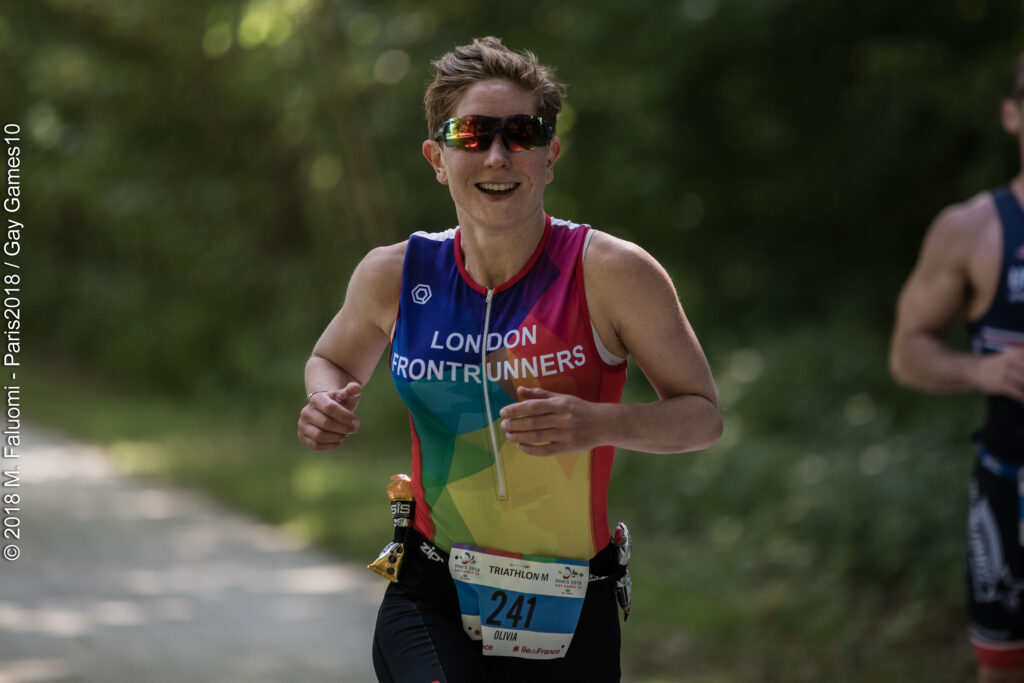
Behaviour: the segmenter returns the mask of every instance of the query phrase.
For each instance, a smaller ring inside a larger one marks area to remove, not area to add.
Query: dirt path
[[[0,493],[20,492],[20,559],[0,562],[0,683],[47,681],[103,683],[272,683],[373,682],[370,655],[371,628],[385,583],[360,566],[343,564],[323,553],[303,547],[275,530],[220,507],[198,494],[119,475],[100,451],[42,432],[26,431],[20,462],[21,487],[0,489]]]

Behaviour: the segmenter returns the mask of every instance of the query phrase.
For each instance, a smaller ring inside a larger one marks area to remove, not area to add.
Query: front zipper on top
[[[487,366],[487,342],[489,330],[489,325],[494,289],[487,290],[483,335],[481,341],[481,382],[483,389],[484,404],[495,462],[497,491],[497,499],[502,500],[507,499],[507,493],[504,478],[497,437],[494,425],[487,383],[488,379]]]

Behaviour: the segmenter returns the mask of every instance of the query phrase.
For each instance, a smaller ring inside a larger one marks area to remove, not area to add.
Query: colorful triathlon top
[[[411,235],[405,256],[399,312],[393,336],[390,364],[394,383],[409,411],[412,433],[412,482],[416,502],[414,528],[446,551],[454,541],[509,552],[587,560],[608,544],[607,495],[615,448],[608,445],[584,452],[542,457],[528,455],[504,438],[499,410],[516,401],[517,386],[538,387],[595,402],[618,402],[625,382],[625,362],[613,366],[602,359],[591,325],[583,284],[582,257],[589,227],[548,217],[542,238],[529,262],[515,277],[490,291],[472,281],[464,267],[459,227],[439,233]]]
[[[1024,211],[1008,186],[992,191],[1002,227],[1003,256],[996,295],[990,308],[977,320],[969,322],[968,329],[973,351],[980,354],[995,353],[1012,346],[1024,345]],[[981,436],[987,448],[996,456],[1007,461],[1024,463],[1024,405],[1008,397],[991,395],[986,398],[986,414]]]

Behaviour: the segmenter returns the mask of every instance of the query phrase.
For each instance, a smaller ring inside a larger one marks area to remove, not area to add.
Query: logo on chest
[[[432,293],[430,286],[426,284],[417,284],[410,292],[413,301],[418,304],[425,304],[430,300]]]
[[[1024,265],[1019,265],[1008,268],[1006,281],[1007,289],[1007,298],[1010,303],[1018,303],[1024,301]]]

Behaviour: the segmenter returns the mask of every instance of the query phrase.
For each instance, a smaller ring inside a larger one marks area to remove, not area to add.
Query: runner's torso
[[[618,402],[625,382],[625,362],[614,366],[602,359],[590,322],[583,283],[582,258],[589,227],[549,218],[543,236],[531,260],[517,276],[489,291],[472,281],[463,267],[458,227],[442,233],[417,233],[409,239],[403,270],[403,282],[390,359],[393,382],[409,410],[413,443],[412,479],[416,504],[414,528],[446,551],[454,541],[529,555],[589,559],[608,543],[607,492],[614,451],[612,447],[548,457],[531,456],[504,440],[499,410],[516,401],[517,386],[538,387],[596,402]]]
[[[1011,346],[1024,345],[1024,211],[1008,186],[992,191],[1001,224],[1003,249],[1001,266],[996,294],[990,307],[983,315],[967,324],[973,352],[980,354],[996,353]],[[993,455],[1007,462],[1024,463],[1024,404],[1006,397],[990,395],[986,397],[986,416],[981,432],[982,440]]]

